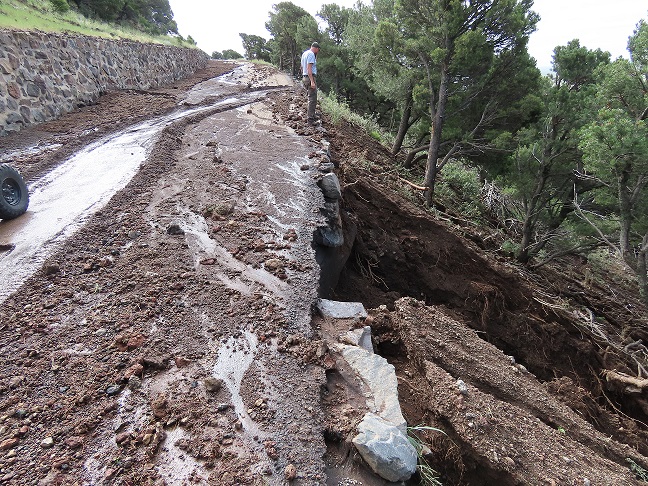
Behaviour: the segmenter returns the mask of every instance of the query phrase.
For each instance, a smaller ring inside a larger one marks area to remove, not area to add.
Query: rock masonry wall
[[[54,119],[81,106],[92,103],[108,89],[147,89],[169,83],[187,76],[206,65],[208,56],[201,50],[119,40],[113,40],[86,36],[5,30],[0,30],[0,136],[4,136],[28,125]]]

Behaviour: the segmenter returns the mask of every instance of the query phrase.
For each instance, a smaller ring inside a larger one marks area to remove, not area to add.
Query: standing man
[[[317,89],[316,78],[317,72],[316,61],[316,57],[320,49],[318,42],[313,42],[310,48],[303,53],[301,59],[301,66],[303,77],[303,84],[308,93],[308,103],[307,116],[309,125],[315,125],[316,121],[315,112],[317,100]]]

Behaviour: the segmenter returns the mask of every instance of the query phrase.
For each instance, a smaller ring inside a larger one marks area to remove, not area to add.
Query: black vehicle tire
[[[29,204],[29,194],[25,183],[19,172],[12,167],[6,164],[0,164],[0,219],[13,219],[21,215],[26,212]]]

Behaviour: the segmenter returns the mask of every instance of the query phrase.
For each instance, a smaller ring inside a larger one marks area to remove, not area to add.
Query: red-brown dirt
[[[255,197],[254,181],[264,181],[276,158],[292,152],[304,158],[304,180],[309,178],[323,138],[331,142],[331,156],[343,186],[343,218],[357,227],[357,238],[333,296],[339,300],[362,302],[369,311],[376,350],[396,367],[402,410],[410,426],[424,426],[413,433],[429,446],[423,458],[446,485],[583,485],[640,484],[632,465],[648,469],[648,391],[624,379],[637,376],[637,360],[646,366],[647,313],[631,284],[614,273],[603,274],[581,259],[566,259],[533,271],[514,263],[499,247],[505,235],[494,226],[469,224],[446,203],[446,213],[425,211],[416,192],[393,176],[394,157],[355,126],[342,122],[334,127],[325,115],[323,132],[305,126],[303,96],[297,89],[278,90],[239,116],[212,112],[185,119],[167,127],[133,180],[47,260],[41,269],[0,306],[2,362],[0,389],[0,481],[7,484],[383,484],[362,466],[349,444],[363,404],[343,392],[316,320],[304,322],[316,291],[319,269],[312,266],[310,216],[277,232],[273,211],[281,202]],[[145,92],[108,93],[95,105],[0,141],[6,151],[35,144],[63,146],[12,160],[31,182],[92,141],[174,108],[194,85],[231,70],[234,65],[214,62],[204,71],[172,86]],[[222,383],[211,382],[214,364],[228,350],[255,357],[241,382],[240,395],[252,422],[238,422],[233,398]],[[173,227],[197,215],[207,223],[207,244],[225,250],[208,256],[189,232],[174,234]],[[318,214],[317,192],[304,187],[307,214]],[[257,80],[273,75],[272,68],[252,68]],[[267,290],[267,284],[291,295],[281,299]],[[266,267],[265,281],[245,279]],[[241,141],[239,122],[252,128]],[[254,423],[262,431],[245,438]]]

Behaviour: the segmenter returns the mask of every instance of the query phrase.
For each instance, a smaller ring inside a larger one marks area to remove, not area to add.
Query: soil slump
[[[482,248],[488,248],[477,234],[470,234],[470,241],[458,235],[471,228],[451,227],[411,204],[393,190],[400,185],[390,177],[391,155],[368,139],[363,147],[349,142],[338,128],[331,149],[340,162],[346,188],[344,192],[345,209],[359,228],[353,251],[334,294],[336,299],[362,302],[372,310],[378,353],[388,357],[398,370],[399,390],[408,423],[431,425],[447,432],[448,437],[428,431],[423,433],[434,453],[428,458],[443,475],[444,484],[581,484],[586,479],[593,484],[631,484],[635,481],[627,459],[646,465],[648,422],[641,395],[621,394],[613,384],[604,384],[600,377],[608,369],[624,369],[632,376],[631,358],[623,353],[605,353],[580,318],[582,298],[574,302],[577,313],[551,303],[562,295],[556,289],[570,286],[575,295],[589,295],[581,283],[568,276],[568,285],[558,284],[566,277],[555,270],[544,269],[555,284],[541,287],[545,274],[529,275],[524,269],[509,265],[496,254],[477,248],[471,241],[479,241]],[[632,323],[628,328],[641,328],[637,315],[628,315],[624,305],[617,305],[613,312],[608,298],[594,292],[587,303],[595,315],[607,315],[607,335],[614,336],[621,315]],[[457,389],[457,379],[469,385],[467,397]],[[346,125],[344,135],[362,136]],[[368,160],[363,164],[344,161]],[[631,297],[632,306],[641,305]]]

